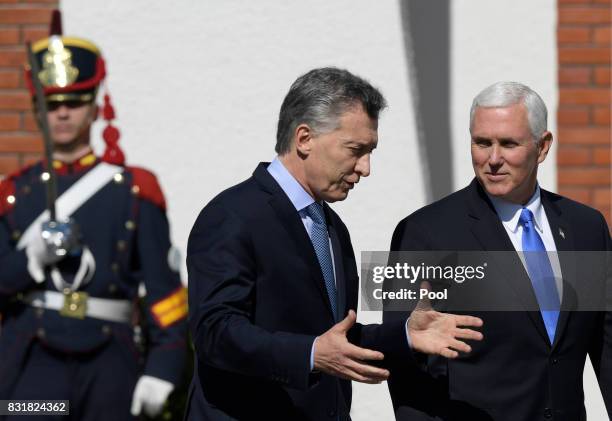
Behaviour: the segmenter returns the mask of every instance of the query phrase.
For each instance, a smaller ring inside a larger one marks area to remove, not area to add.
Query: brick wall
[[[42,150],[42,144],[35,121],[32,116],[30,99],[23,78],[23,65],[26,61],[25,42],[29,40],[34,41],[47,36],[52,9],[58,7],[58,0],[21,1],[17,0],[0,0],[0,177],[15,170],[23,165],[40,158]]]
[[[559,65],[558,150],[557,160],[558,166],[558,185],[560,194],[570,197],[600,210],[607,218],[609,224],[612,228],[611,201],[611,155],[610,110],[612,94],[610,78],[611,70],[611,27],[612,21],[611,0],[558,0],[558,32],[557,36]]]

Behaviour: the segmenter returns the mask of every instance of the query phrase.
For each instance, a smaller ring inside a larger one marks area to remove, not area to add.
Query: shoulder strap
[[[56,208],[57,218],[61,220],[68,218],[104,186],[117,174],[123,172],[124,168],[103,162],[101,162],[81,178],[60,196],[56,202]],[[41,224],[49,219],[49,211],[45,210],[32,222],[21,237],[17,245],[18,250],[24,249],[32,240]]]

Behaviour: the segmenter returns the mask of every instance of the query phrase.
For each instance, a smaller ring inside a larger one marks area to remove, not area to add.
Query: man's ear
[[[539,140],[538,147],[538,164],[544,161],[551,147],[553,140],[553,136],[551,132],[545,131],[541,136]]]
[[[296,127],[294,134],[294,139],[296,147],[297,152],[302,155],[306,156],[310,154],[312,147],[312,143],[314,134],[311,128],[306,124],[301,124]]]

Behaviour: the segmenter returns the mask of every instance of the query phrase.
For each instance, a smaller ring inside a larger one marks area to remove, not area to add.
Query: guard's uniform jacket
[[[59,310],[32,306],[31,295],[41,297],[46,290],[61,293],[51,279],[49,268],[45,269],[45,281],[36,283],[27,268],[28,262],[25,251],[16,249],[19,239],[28,227],[45,209],[45,182],[41,179],[45,164],[40,162],[4,179],[0,185],[0,313],[3,317],[0,332],[0,399],[9,399],[31,347],[36,344],[60,353],[94,355],[114,341],[128,359],[140,359],[139,347],[135,346],[133,325],[138,317],[136,312],[140,283],[146,288],[145,305],[140,317],[146,329],[143,333],[147,340],[147,352],[144,356],[143,373],[177,384],[184,362],[187,306],[185,288],[181,285],[176,259],[171,250],[164,198],[156,178],[152,173],[140,168],[126,167],[112,178],[72,214],[81,231],[82,243],[90,249],[95,259],[95,272],[89,281],[78,288],[78,292],[86,292],[90,298],[99,299],[98,311],[113,311],[104,303],[129,302],[134,304],[133,320],[111,321],[103,316],[78,318],[60,314]],[[53,163],[58,175],[58,196],[100,163],[100,159],[90,153],[73,164]],[[69,281],[76,271],[76,265],[68,259],[58,264],[64,279]]]

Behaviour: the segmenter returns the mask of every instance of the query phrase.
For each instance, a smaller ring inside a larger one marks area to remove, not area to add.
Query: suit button
[[[328,412],[328,416],[331,417],[335,417],[337,413],[335,409],[329,409]]]
[[[553,411],[549,408],[545,408],[544,413],[544,417],[547,419],[549,419],[553,417]]]
[[[44,308],[37,308],[36,307],[35,314],[37,318],[41,318],[44,314]]]
[[[559,360],[557,358],[553,358],[552,361],[553,364],[557,364]]]
[[[111,329],[108,325],[104,325],[103,324],[102,329],[103,334],[108,335],[111,333]]]
[[[45,336],[45,330],[42,328],[38,328],[36,332],[36,336],[41,339],[43,339]]]

